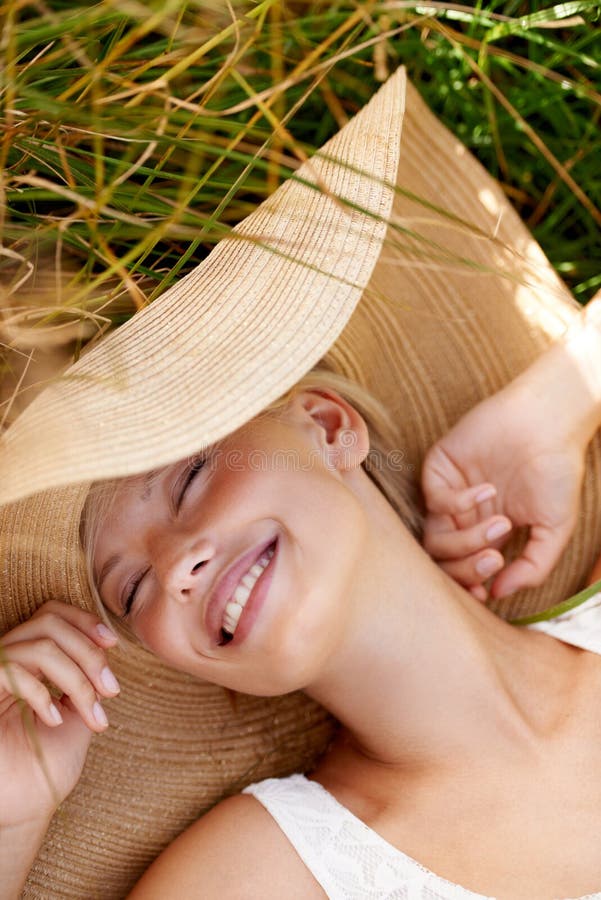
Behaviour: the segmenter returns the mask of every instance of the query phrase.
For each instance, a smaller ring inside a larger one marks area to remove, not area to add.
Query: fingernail
[[[499,561],[491,557],[486,557],[476,562],[475,568],[478,574],[483,577],[488,577],[500,568]]]
[[[54,703],[51,703],[49,709],[50,715],[51,717],[57,725],[63,723],[63,719],[61,714],[59,710]]]
[[[117,635],[113,631],[104,624],[100,623],[96,627],[97,632],[102,639],[107,640],[117,640]]]
[[[109,667],[104,667],[101,672],[100,678],[103,685],[108,691],[116,693],[120,691],[119,683]]]
[[[493,541],[508,533],[511,529],[511,524],[506,521],[497,521],[490,526],[485,535],[487,541]]]
[[[492,485],[481,490],[480,492],[476,494],[475,499],[477,503],[483,502],[496,496],[496,490]]]
[[[93,716],[98,725],[105,727],[108,725],[108,720],[104,711],[100,703],[96,701],[93,707]]]

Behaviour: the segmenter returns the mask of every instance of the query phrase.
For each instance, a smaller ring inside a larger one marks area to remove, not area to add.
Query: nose
[[[210,542],[203,541],[192,544],[187,543],[182,539],[172,534],[171,541],[171,546],[163,551],[161,564],[155,566],[158,578],[169,596],[181,602],[187,603],[206,587],[208,581],[204,576],[207,565],[213,557],[215,552]]]

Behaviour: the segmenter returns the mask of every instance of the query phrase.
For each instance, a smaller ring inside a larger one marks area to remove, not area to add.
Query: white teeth
[[[231,602],[227,604],[224,614],[224,623],[226,622],[235,627],[237,624],[241,614],[243,607],[236,603]]]
[[[222,627],[233,636],[243,609],[257,580],[267,566],[274,554],[274,550],[272,549],[264,554],[242,577],[233,593],[231,601],[227,603],[224,611]]]
[[[237,603],[233,602],[229,602],[226,606],[225,613],[235,620],[237,620],[243,608]]]
[[[250,575],[248,579],[252,579],[249,587],[241,583],[235,588],[233,595],[233,600],[243,606],[246,602],[257,579]]]

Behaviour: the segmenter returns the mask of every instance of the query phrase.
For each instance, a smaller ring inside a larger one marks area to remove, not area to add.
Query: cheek
[[[340,475],[322,471],[318,473],[300,473],[286,497],[290,512],[301,528],[307,543],[307,557],[305,561],[299,559],[302,575],[306,577],[310,586],[314,587],[325,579],[343,586],[351,579],[361,554],[361,548],[366,538],[367,519],[360,502]]]
[[[285,498],[289,503],[292,499],[290,516],[284,520],[293,531],[284,542],[281,565],[271,602],[270,620],[265,630],[261,654],[260,693],[282,693],[307,687],[317,679],[339,644],[344,640],[345,630],[351,626],[356,596],[354,589],[359,581],[358,575],[368,534],[366,516],[360,503],[344,483],[325,478],[313,483],[314,490],[309,491],[302,479]]]
[[[145,648],[165,662],[178,668],[184,658],[184,654],[189,644],[184,641],[184,637],[181,633],[181,624],[169,611],[170,604],[153,603],[145,610],[141,610],[138,618],[133,621],[132,625],[134,632]]]

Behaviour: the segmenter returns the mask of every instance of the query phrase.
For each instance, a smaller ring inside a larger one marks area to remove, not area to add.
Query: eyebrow
[[[144,486],[141,495],[141,500],[145,502],[150,498],[154,484],[163,470],[163,468],[159,468],[146,473],[144,477]]]

